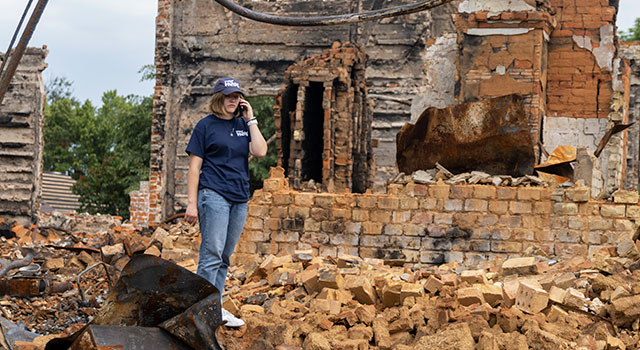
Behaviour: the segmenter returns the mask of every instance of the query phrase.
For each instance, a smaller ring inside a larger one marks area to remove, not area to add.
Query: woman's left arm
[[[252,122],[249,126],[249,130],[251,141],[249,145],[249,149],[252,156],[259,158],[264,157],[266,154],[268,149],[267,144],[257,124]],[[254,117],[252,106],[251,106],[247,100],[241,99],[239,104],[244,107],[245,111],[244,110],[243,117],[247,122],[251,121]]]

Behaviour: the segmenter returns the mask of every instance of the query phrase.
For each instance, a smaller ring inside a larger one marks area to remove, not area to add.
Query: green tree
[[[71,94],[71,83],[63,78],[56,78],[47,89],[48,97],[45,109],[45,143],[44,158],[45,170],[62,172],[70,175],[77,181],[73,191],[80,196],[80,211],[118,215],[128,218],[129,197],[127,193],[137,188],[140,181],[148,179],[149,170],[152,97],[120,96],[115,90],[105,92],[102,97],[102,107],[95,109],[88,100],[82,104]]]
[[[73,99],[72,94],[72,82],[65,77],[56,77],[47,83],[45,87],[46,97],[48,102],[52,103],[61,99],[65,98],[69,99]]]
[[[140,180],[147,180],[149,176],[150,142],[152,107],[152,97],[126,96],[120,96],[114,90],[103,93],[102,105],[94,115],[87,132],[83,134],[83,138],[77,150],[78,155],[90,165],[84,176],[80,176],[73,191],[80,196],[81,210],[92,214],[99,213],[106,213],[113,214],[128,218],[129,198],[128,192],[138,188]]]
[[[634,41],[640,41],[640,18],[636,18],[633,27],[630,28],[627,33],[625,33],[621,31],[619,34],[622,41],[627,41],[625,42]]]
[[[131,186],[130,181],[135,178],[135,170],[124,160],[113,154],[104,157],[99,165],[90,169],[87,174],[79,177],[73,189],[74,193],[79,194],[81,204],[80,211],[87,212],[92,214],[101,213],[106,213],[114,215],[118,215],[124,218],[129,218],[129,201],[128,190]]]
[[[143,82],[141,81],[155,80],[156,76],[156,69],[155,65],[151,64],[147,64],[140,68],[137,73],[141,75],[140,81]]]
[[[55,78],[45,88],[47,99],[45,106],[45,116],[44,137],[45,141],[43,153],[45,171],[61,172],[76,178],[83,172],[89,169],[92,164],[87,164],[85,159],[79,158],[77,153],[85,134],[91,129],[92,117],[95,113],[95,109],[88,100],[81,104],[76,98],[72,97],[71,87],[72,83],[65,78]]]
[[[274,118],[273,114],[274,98],[270,96],[260,96],[258,97],[251,97],[247,98],[254,110],[254,114],[258,121],[263,136],[267,140],[275,134]],[[253,158],[249,164],[250,176],[250,188],[251,194],[256,189],[262,188],[264,179],[268,177],[270,167],[277,165],[277,155],[275,147],[275,141],[268,145],[268,151],[266,156],[262,158]]]

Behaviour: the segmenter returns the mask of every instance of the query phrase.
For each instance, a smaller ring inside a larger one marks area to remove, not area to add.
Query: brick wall
[[[171,34],[172,0],[158,0],[158,13],[156,19],[156,47],[155,51],[156,81],[154,92],[152,127],[150,146],[151,151],[150,160],[148,222],[157,224],[164,216],[166,203],[163,203],[166,196],[166,183],[170,177],[166,174],[173,171],[164,160],[166,158],[165,152],[167,145],[172,139],[166,137],[167,131],[168,113],[173,77],[171,73],[172,61],[170,57],[172,38]]]
[[[555,25],[554,19],[545,8],[531,8],[529,10],[513,11],[506,7],[503,12],[480,11],[471,13],[463,12],[457,15],[456,23],[460,31],[459,40],[461,48],[457,63],[459,78],[456,93],[458,102],[466,102],[515,94],[523,95],[531,139],[534,146],[534,150],[538,150],[538,141],[540,134],[542,117],[545,113],[545,99],[547,80],[547,52],[548,38]],[[539,152],[535,152],[537,161]]]
[[[150,171],[150,222],[156,222],[182,208],[186,202],[186,171],[188,163],[184,148],[195,123],[207,113],[206,104],[216,80],[222,76],[232,75],[237,78],[250,96],[261,95],[275,96],[284,83],[284,72],[291,64],[321,53],[335,42],[355,42],[363,47],[369,58],[366,70],[369,93],[374,100],[372,137],[378,139],[380,146],[373,151],[376,162],[376,176],[380,183],[395,175],[395,135],[405,121],[409,119],[409,106],[379,97],[392,97],[402,101],[410,101],[416,89],[422,82],[422,69],[429,58],[423,57],[427,38],[454,31],[451,15],[455,10],[458,0],[429,11],[378,21],[349,25],[318,27],[293,27],[269,25],[245,19],[225,9],[216,2],[159,0],[156,24],[156,58],[157,78],[155,87]],[[308,16],[371,10],[411,2],[406,0],[391,4],[370,0],[357,2],[337,0],[318,2],[283,1],[279,2],[242,0],[238,2],[262,12],[291,16]]]
[[[609,108],[613,92],[612,75],[615,52],[614,44],[616,7],[610,5],[610,0],[549,0],[556,13],[557,26],[551,36],[548,63],[548,83],[547,110],[550,115],[557,116],[588,118],[607,118],[610,112]]]
[[[626,123],[627,117],[628,84],[625,88],[626,63],[619,58],[615,22],[617,11],[617,1],[601,0],[549,0],[551,7],[555,13],[556,27],[552,33],[549,43],[547,89],[547,112],[544,124],[543,144],[550,153],[559,145],[583,146],[594,152],[596,146],[612,123]],[[625,177],[627,137],[625,132],[613,136],[595,165],[601,169],[603,190],[610,191],[620,187],[634,188],[638,183],[624,184]],[[586,122],[585,119],[596,119],[596,122]],[[557,117],[564,118],[560,121],[552,120]]]
[[[636,222],[640,217],[637,192],[619,192],[614,202],[595,201],[591,199],[587,187],[562,188],[558,187],[500,187],[485,185],[452,185],[444,184],[424,185],[411,183],[390,185],[388,194],[355,194],[307,193],[290,190],[282,169],[273,168],[271,177],[265,181],[263,189],[256,192],[249,204],[249,213],[241,240],[233,257],[236,262],[252,261],[263,255],[292,253],[295,249],[311,249],[323,256],[345,253],[365,257],[380,258],[400,264],[416,265],[442,263],[456,261],[469,264],[491,258],[521,255],[535,246],[550,255],[573,256],[584,256],[602,249],[615,249],[617,242],[631,238],[638,226]]]
[[[145,227],[149,224],[149,219],[150,209],[149,211],[150,202],[149,181],[140,181],[140,189],[136,191],[132,191],[129,193],[130,199],[130,204],[129,211],[130,215],[129,222],[133,223],[137,227]]]
[[[445,107],[462,99],[473,99],[513,93],[525,94],[530,111],[530,124],[535,146],[540,140],[550,154],[557,145],[584,146],[591,152],[612,122],[626,122],[629,89],[624,87],[625,64],[618,56],[614,21],[617,9],[617,1],[601,0],[500,1],[492,0],[457,0],[429,11],[367,23],[319,28],[304,28],[273,26],[244,19],[211,2],[160,0],[158,5],[156,59],[157,74],[151,147],[150,208],[149,221],[158,222],[186,205],[186,172],[189,162],[184,150],[194,124],[207,113],[206,104],[213,85],[220,76],[234,74],[251,95],[274,95],[284,82],[284,71],[293,63],[320,53],[335,42],[353,41],[363,47],[368,56],[365,72],[369,95],[374,101],[371,137],[379,147],[373,149],[376,189],[383,190],[384,182],[395,175],[396,135],[410,114],[418,116],[428,107]],[[383,7],[381,2],[369,1],[335,1],[314,3],[250,1],[254,10],[295,16],[326,14],[327,8],[343,13]],[[603,190],[609,190],[623,186],[627,158],[626,151],[627,137],[625,132],[613,137],[597,161]],[[465,19],[454,24],[453,14],[460,14]],[[400,102],[413,101],[412,107]],[[624,184],[628,189],[636,184]]]

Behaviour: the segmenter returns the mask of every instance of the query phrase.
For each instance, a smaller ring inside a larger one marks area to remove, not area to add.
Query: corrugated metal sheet
[[[78,196],[72,193],[72,186],[76,183],[70,176],[48,172],[44,172],[42,180],[42,202],[55,210],[63,212],[70,212],[75,210],[79,207]]]

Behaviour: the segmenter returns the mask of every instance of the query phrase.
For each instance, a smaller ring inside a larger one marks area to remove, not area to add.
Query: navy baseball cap
[[[240,84],[234,79],[230,77],[223,77],[218,80],[215,85],[213,91],[214,94],[220,92],[222,92],[225,96],[235,92],[240,92],[244,97],[244,94],[240,87]]]

